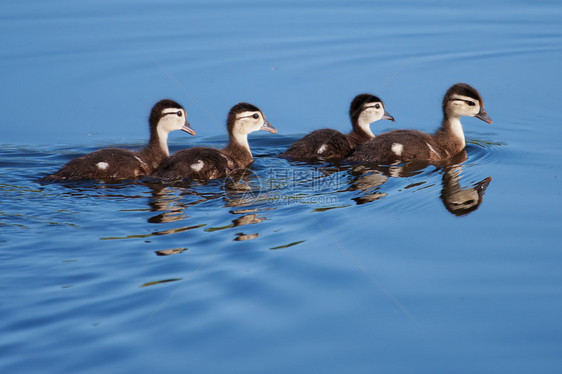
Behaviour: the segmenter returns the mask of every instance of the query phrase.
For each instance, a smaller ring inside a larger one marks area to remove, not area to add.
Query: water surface
[[[440,2],[342,2],[338,1],[272,2],[169,1],[164,3],[119,1],[90,4],[34,1],[1,5],[1,56],[3,117],[0,153],[0,337],[0,366],[3,372],[125,372],[406,372],[530,372],[557,373],[561,370],[562,254],[560,250],[560,120],[559,98],[562,6],[557,2],[473,2],[456,5]],[[197,145],[220,147],[225,144],[224,120],[231,105],[244,100],[259,106],[280,133],[251,136],[255,165],[239,179],[166,185],[143,182],[40,184],[37,179],[57,170],[68,160],[108,145],[137,150],[147,139],[146,121],[151,105],[165,96],[184,104],[198,137],[175,133],[170,136],[171,152]],[[463,81],[477,87],[494,122],[491,126],[472,118],[463,119],[468,144],[465,157],[446,167],[382,168],[293,163],[276,157],[304,133],[325,126],[348,132],[347,107],[355,94],[368,91],[381,96],[397,121],[373,124],[375,133],[397,128],[435,129],[439,125],[441,97],[451,84]],[[242,192],[234,182],[247,184],[254,189]]]

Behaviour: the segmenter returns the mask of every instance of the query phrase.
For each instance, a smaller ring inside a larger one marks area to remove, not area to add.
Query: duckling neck
[[[140,158],[152,168],[156,168],[160,162],[169,156],[169,151],[167,142],[168,138],[168,132],[164,131],[162,129],[158,129],[152,132],[148,145],[139,153]]]
[[[370,122],[366,120],[365,120],[360,116],[357,121],[357,123],[354,127],[354,132],[358,133],[370,138],[374,138],[375,136],[372,132],[370,126]]]
[[[238,166],[243,168],[249,166],[253,161],[253,159],[247,137],[247,134],[231,134],[230,137],[229,143],[223,151],[233,159],[234,159]]]
[[[370,128],[370,123],[363,121],[359,117],[358,122],[354,124],[353,129],[348,135],[348,139],[352,142],[354,146],[361,144],[375,137]]]
[[[463,128],[459,116],[446,116],[442,122],[441,128],[436,132],[434,136],[439,145],[446,151],[450,157],[458,153],[464,149],[466,144]]]
[[[460,173],[462,172],[462,168],[458,165],[454,165],[446,170],[445,174],[443,176],[443,189],[449,192],[456,192],[461,190],[460,181],[459,183],[460,177]]]
[[[165,157],[169,157],[168,138],[169,132],[166,131],[159,127],[156,134],[157,140],[156,138],[155,142],[157,141],[159,148],[163,153]]]

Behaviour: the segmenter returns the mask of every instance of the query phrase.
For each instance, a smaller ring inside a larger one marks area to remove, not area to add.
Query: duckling
[[[347,156],[359,145],[375,137],[370,128],[370,124],[381,119],[386,119],[394,121],[394,119],[385,109],[384,103],[376,96],[369,94],[360,94],[355,97],[351,103],[349,113],[352,124],[352,131],[348,134],[343,134],[337,130],[329,129],[324,129],[316,130],[307,135],[290,146],[288,150],[281,154],[281,156],[295,160],[309,161],[316,160],[326,160],[337,161]]]
[[[149,177],[156,179],[169,180],[195,179],[204,180],[215,179],[224,177],[234,170],[248,167],[253,163],[253,159],[248,142],[248,134],[260,130],[276,133],[277,131],[266,119],[261,110],[252,104],[241,102],[232,107],[227,118],[227,129],[229,136],[229,143],[225,148],[220,150],[215,148],[197,147],[179,151],[163,162]]]
[[[196,135],[186,119],[186,111],[181,105],[171,100],[165,99],[156,103],[153,107],[149,117],[150,135],[149,143],[145,148],[138,152],[115,148],[105,148],[72,160],[55,173],[44,178],[45,181],[65,181],[95,179],[132,179],[149,174],[157,167],[160,162],[169,156],[169,151],[167,141],[169,132],[181,129],[191,135]]]
[[[441,127],[432,135],[416,130],[396,130],[381,134],[356,148],[354,152],[343,161],[354,163],[376,162],[382,164],[391,164],[396,162],[417,161],[435,162],[447,160],[462,151],[466,144],[462,125],[460,121],[460,116],[472,116],[491,124],[492,120],[485,110],[483,101],[477,90],[465,83],[458,83],[449,88],[443,99],[442,106],[444,117]]]

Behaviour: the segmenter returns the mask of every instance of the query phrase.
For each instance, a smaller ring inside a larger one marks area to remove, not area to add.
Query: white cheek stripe
[[[451,100],[458,100],[469,101],[473,102],[478,105],[479,105],[479,100],[474,98],[462,95],[455,94],[451,96]]]
[[[403,149],[403,145],[399,143],[393,143],[391,147],[391,150],[398,156],[400,156],[402,153]]]
[[[451,97],[451,99],[469,100],[475,101],[473,100],[479,101],[474,98],[468,96],[457,94],[453,94]]]
[[[319,148],[317,152],[319,154],[323,153],[327,148],[327,145],[326,144],[322,144]]]
[[[377,108],[379,109],[383,107],[383,105],[382,104],[377,102],[377,103],[372,103],[372,105],[366,104],[365,106],[364,104],[363,110],[375,108],[376,110],[375,106],[378,104],[380,105],[380,108]]]
[[[185,116],[185,111],[183,109],[177,108],[175,109],[166,109],[162,111],[162,115],[166,115],[173,114],[177,115],[177,112],[180,111],[182,112],[182,116]]]
[[[106,170],[109,166],[109,164],[105,162],[99,162],[95,165],[101,170]]]
[[[249,117],[253,115],[254,114],[258,114],[259,116],[259,112],[255,111],[244,111],[246,112],[242,112],[236,115],[236,119],[239,119],[245,117]]]

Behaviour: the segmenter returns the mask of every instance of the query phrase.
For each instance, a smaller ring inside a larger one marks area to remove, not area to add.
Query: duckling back
[[[115,148],[107,148],[77,158],[70,161],[55,173],[44,178],[43,181],[47,182],[62,181],[71,181],[93,179],[134,179],[140,176],[150,173],[153,169],[136,154],[127,150]]]
[[[353,148],[345,135],[336,130],[330,129],[321,129],[312,132],[290,146],[288,150],[281,154],[281,156],[292,159],[305,161],[322,160],[338,160],[343,158],[350,154]]]
[[[382,134],[363,144],[358,146],[352,154],[344,160],[344,162],[359,163],[375,162],[382,164],[391,164],[396,162],[419,161],[428,161],[439,160],[444,157],[443,151],[435,141],[432,136],[423,132],[415,130],[395,130],[390,132]]]
[[[226,155],[218,149],[202,147],[195,147],[185,150],[179,151],[161,163],[157,169],[149,177],[167,181],[176,180],[191,179],[206,180],[220,178],[224,177],[235,169],[235,163]]]

